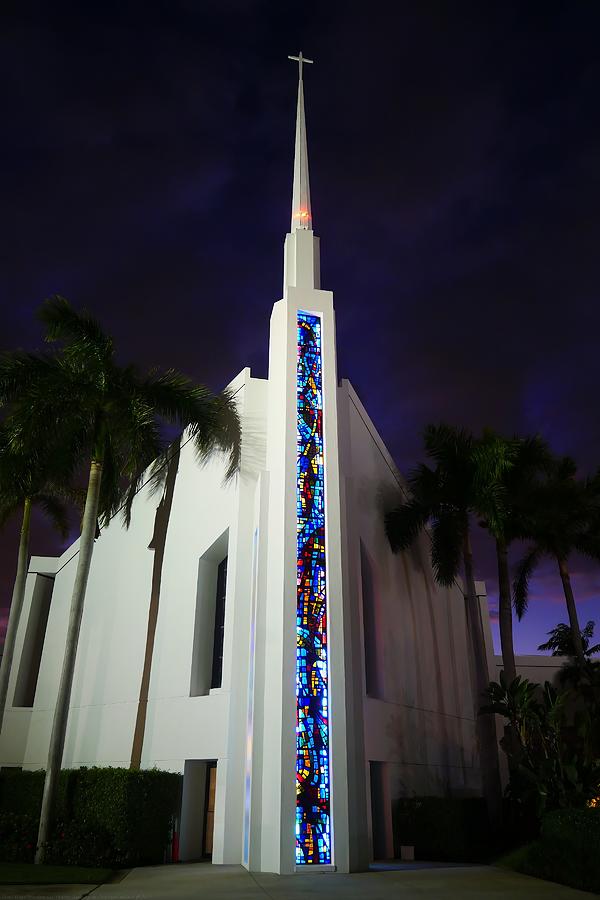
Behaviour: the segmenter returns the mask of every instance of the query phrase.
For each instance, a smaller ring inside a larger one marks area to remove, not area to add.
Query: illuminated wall
[[[297,756],[296,840],[296,864],[331,864],[328,673],[323,434],[321,323],[319,316],[298,312],[297,372],[297,645],[296,668],[297,718],[296,744]]]

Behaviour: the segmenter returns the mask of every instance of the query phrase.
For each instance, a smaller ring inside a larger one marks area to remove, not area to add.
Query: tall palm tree
[[[483,520],[481,524],[488,529],[495,540],[499,591],[499,627],[504,674],[509,685],[517,676],[513,641],[512,596],[508,558],[508,549],[511,543],[522,536],[524,530],[523,517],[523,504],[533,484],[548,471],[552,458],[546,442],[538,436],[527,438],[506,438],[490,430],[485,430],[482,437],[475,445],[476,477],[479,511]],[[485,510],[491,498],[494,514],[489,521]]]
[[[29,558],[30,529],[32,508],[38,506],[64,538],[68,532],[68,517],[64,500],[73,462],[65,451],[55,447],[45,447],[42,460],[39,446],[26,448],[20,431],[9,419],[4,422],[0,431],[0,528],[4,525],[9,517],[21,510],[22,514],[16,572],[0,670],[0,732],[3,724],[9,682],[17,633],[23,606]]]
[[[204,387],[195,385],[173,370],[142,375],[132,366],[121,366],[116,362],[113,340],[87,312],[77,313],[63,297],[55,296],[44,303],[39,315],[46,328],[46,340],[60,342],[63,351],[51,357],[21,353],[6,355],[0,365],[0,403],[13,403],[13,414],[35,439],[41,423],[53,429],[88,462],[88,480],[65,651],[50,741],[35,861],[43,863],[61,766],[80,626],[99,513],[105,524],[122,504],[125,521],[128,525],[133,501],[147,467],[165,449],[160,426],[161,420],[189,430],[200,459],[219,449],[228,455],[227,476],[232,477],[239,464],[240,427],[234,401],[227,392],[216,395]],[[123,478],[129,481],[123,504]]]
[[[530,539],[531,543],[526,553],[517,566],[513,589],[515,609],[520,620],[527,609],[529,594],[529,582],[534,571],[544,557],[553,558],[557,563],[566,603],[576,660],[582,666],[585,662],[585,654],[569,570],[569,559],[573,552],[579,552],[595,560],[600,560],[600,474],[584,480],[576,479],[576,463],[569,457],[562,457],[555,461],[551,474],[541,483],[532,489],[523,510],[524,522],[523,536]]]
[[[469,633],[473,664],[473,677],[476,699],[476,714],[490,680],[479,600],[476,589],[470,531],[470,519],[473,512],[481,513],[481,490],[478,469],[490,464],[490,459],[482,453],[478,462],[475,437],[465,430],[444,425],[430,426],[424,432],[425,451],[435,464],[434,469],[421,463],[409,478],[410,496],[405,503],[387,514],[385,521],[388,539],[394,553],[408,549],[426,526],[430,526],[432,567],[436,581],[443,586],[451,586],[462,568],[464,577],[467,625]],[[497,744],[494,718],[480,715],[477,719],[485,796],[492,821],[500,822],[500,786]],[[495,527],[501,511],[502,489],[496,484],[494,490],[485,498],[488,521]],[[494,464],[500,471],[510,463],[506,460],[496,460]],[[493,481],[488,476],[486,483]]]

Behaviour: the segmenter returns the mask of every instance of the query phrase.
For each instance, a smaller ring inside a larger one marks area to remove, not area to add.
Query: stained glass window
[[[296,747],[297,754],[296,841],[296,864],[331,864],[328,674],[324,483],[321,323],[320,317],[304,312],[298,312],[297,363],[297,642],[296,675],[297,711]]]

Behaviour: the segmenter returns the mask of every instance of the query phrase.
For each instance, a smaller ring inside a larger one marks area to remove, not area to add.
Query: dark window
[[[217,573],[217,583],[215,605],[215,613],[211,688],[216,688],[221,687],[222,681],[224,635],[225,611],[225,605],[227,574],[227,556],[219,565]]]
[[[361,577],[362,585],[363,625],[365,672],[366,694],[373,697],[380,697],[381,691],[380,667],[378,657],[378,637],[375,577],[371,560],[362,540],[360,546]]]
[[[38,574],[33,592],[31,605],[17,677],[13,703],[14,707],[32,707],[34,702],[51,601],[55,578]]]

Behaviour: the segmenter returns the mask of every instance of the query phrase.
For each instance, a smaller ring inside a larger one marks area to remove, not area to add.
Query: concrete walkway
[[[172,898],[176,900],[295,900],[312,900],[317,897],[332,900],[450,900],[569,900],[589,898],[593,895],[505,870],[483,866],[377,871],[350,875],[326,874],[281,876],[249,873],[240,866],[216,866],[200,863],[134,869],[120,881],[100,886],[80,885],[23,888],[19,886],[0,887],[0,898],[28,898],[39,900],[63,898],[70,900],[148,900]]]

